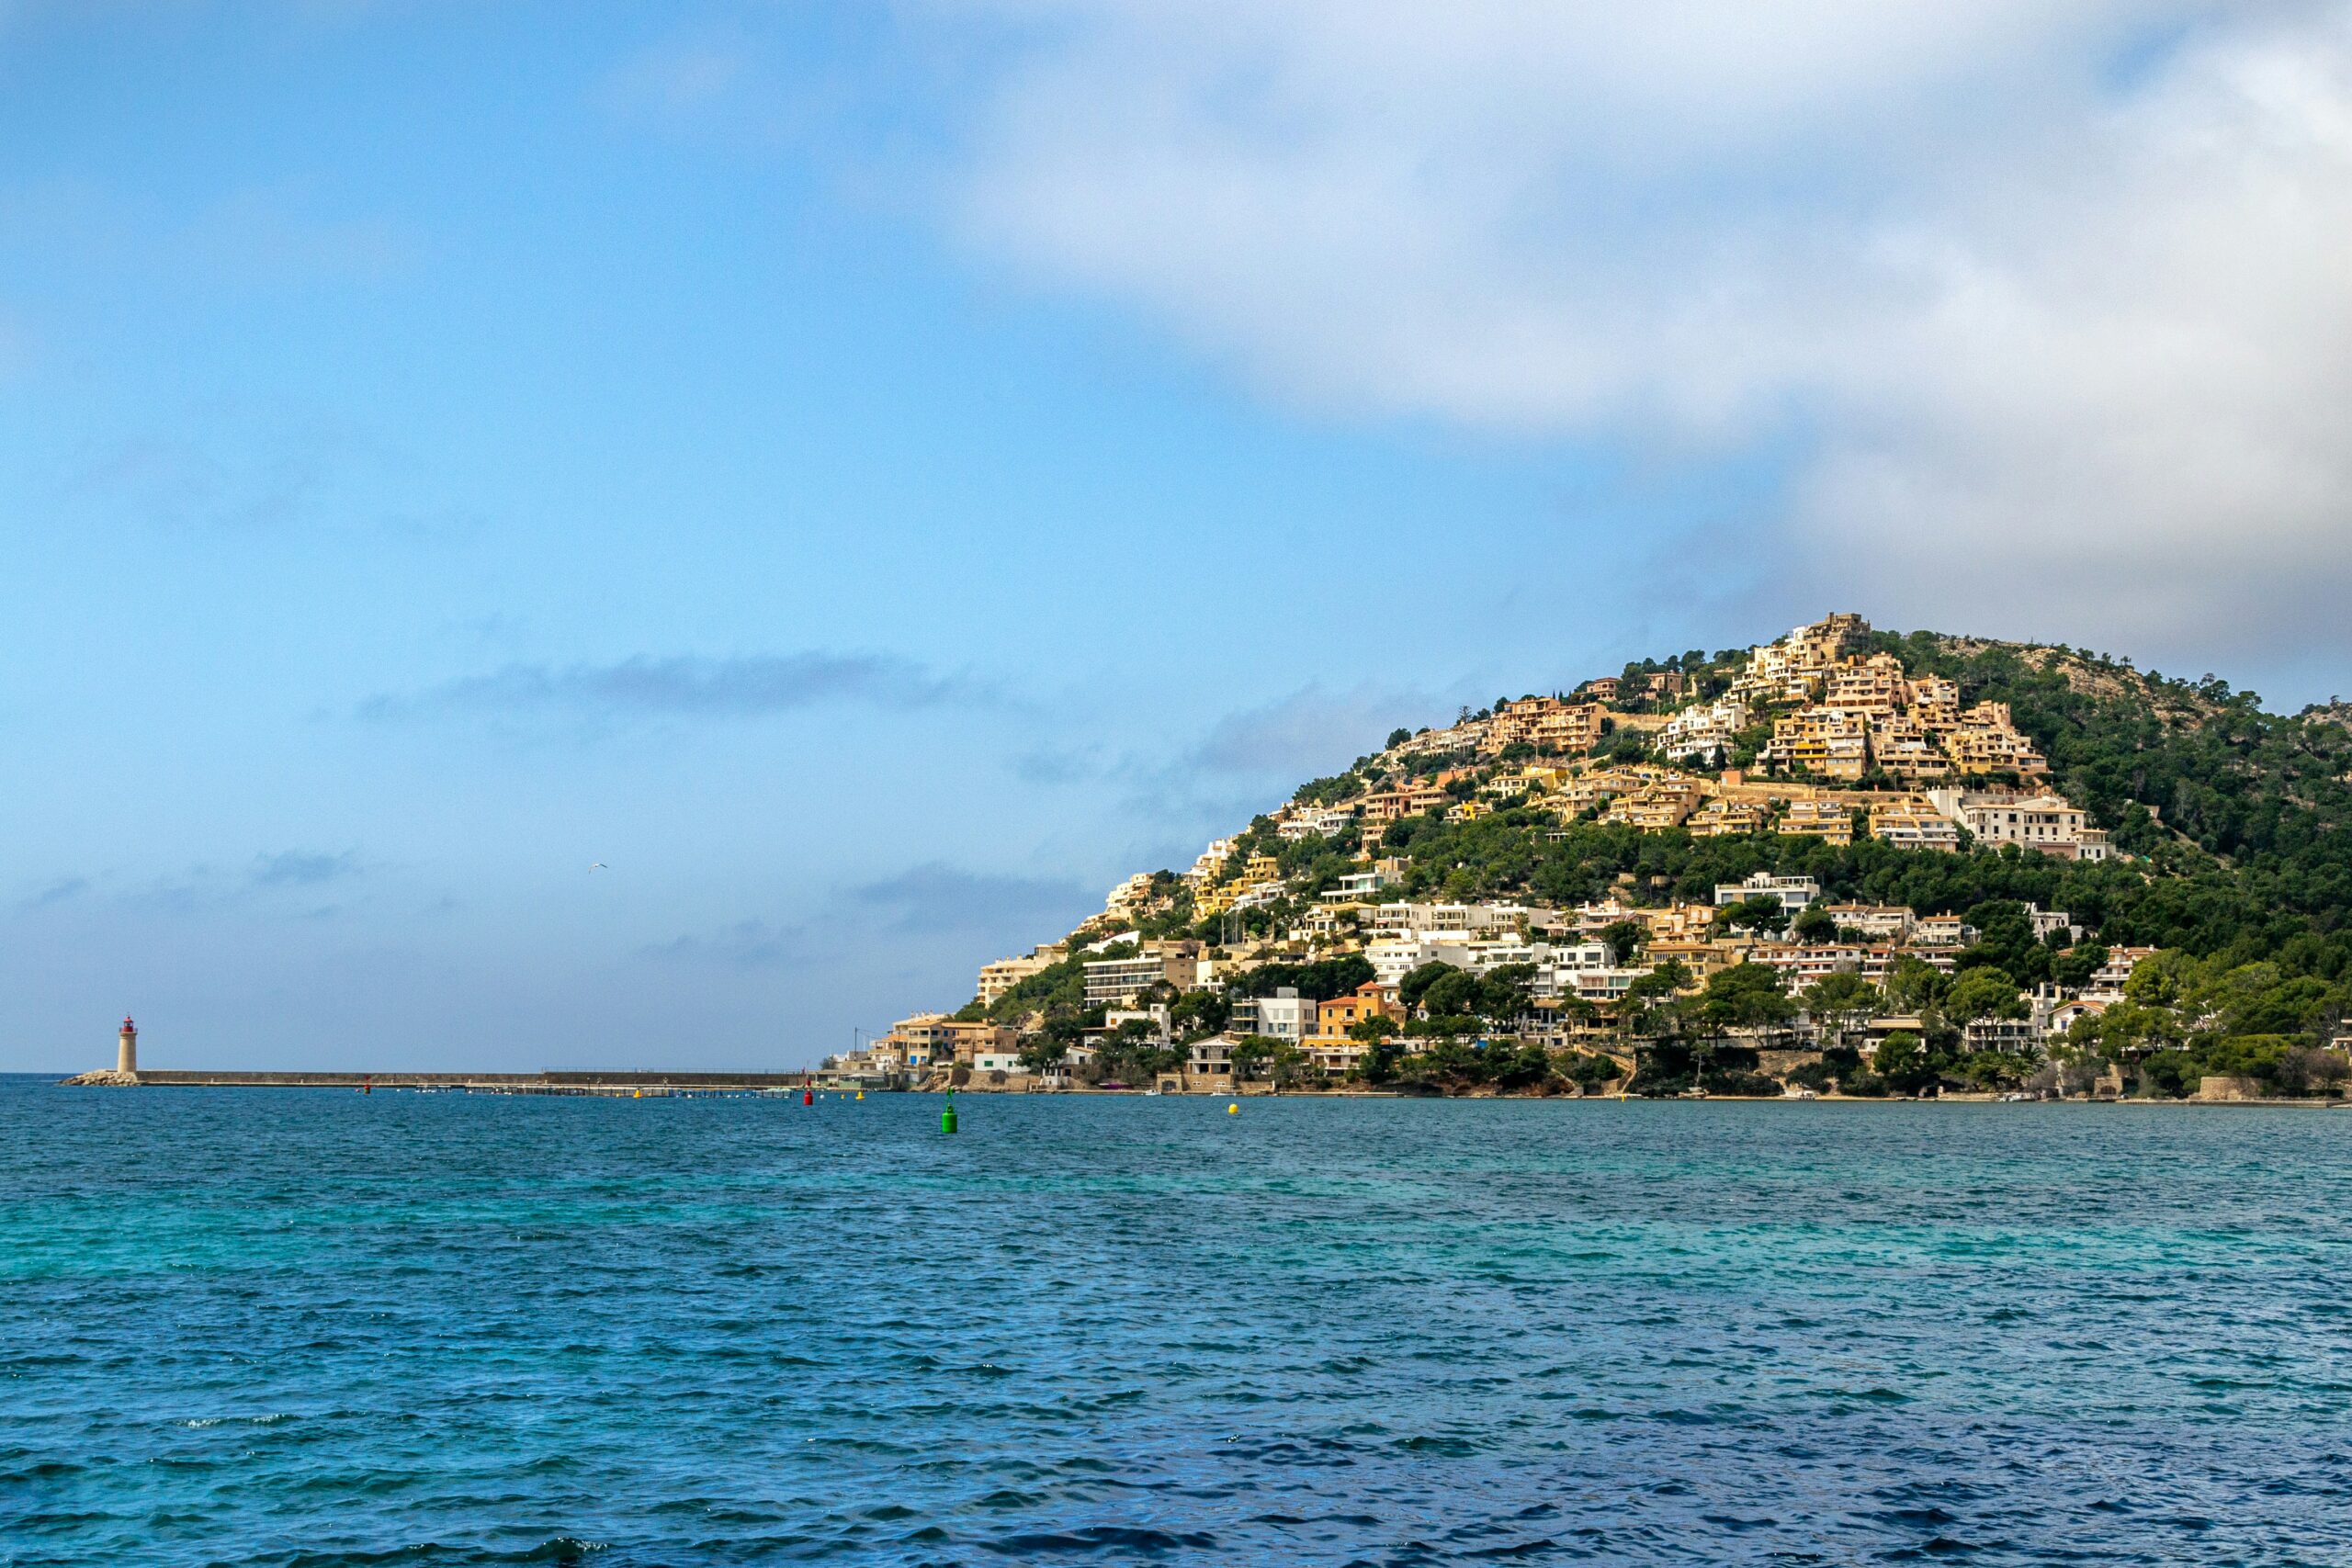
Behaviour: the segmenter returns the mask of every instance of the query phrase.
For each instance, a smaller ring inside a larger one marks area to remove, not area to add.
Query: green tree
[[[1532,1005],[1531,987],[1536,970],[1532,963],[1498,965],[1481,977],[1477,990],[1476,1014],[1495,1022],[1508,1022],[1522,1017]]]
[[[2052,979],[2057,985],[2069,990],[2081,990],[2109,960],[2109,949],[2095,942],[2077,945],[2056,955],[2052,962]]]
[[[1231,1015],[1231,1002],[1223,993],[1205,989],[1184,992],[1170,1006],[1170,1026],[1179,1040],[1186,1042],[1213,1035],[1224,1029]]]
[[[1959,974],[1939,1003],[1946,1021],[1959,1026],[1984,1018],[2020,1019],[2029,1016],[2030,1009],[2008,973],[1996,967],[1978,967]]]
[[[1835,919],[1826,910],[1816,906],[1810,906],[1796,916],[1791,927],[1792,933],[1798,941],[1814,945],[1826,945],[1838,941],[1838,928]]]
[[[1964,972],[1980,966],[1998,968],[2018,984],[2035,984],[2050,978],[2053,955],[2034,935],[2025,905],[2012,898],[1978,902],[1963,917],[1963,922],[1980,932],[1974,943],[1956,957],[1956,969]]]
[[[1841,972],[1826,975],[1805,989],[1801,998],[1806,1011],[1821,1023],[1833,1043],[1840,1043],[1856,1023],[1872,1015],[1882,1000],[1877,988],[1856,974]]]
[[[1899,1015],[1919,1016],[1940,998],[1950,983],[1949,978],[1927,962],[1907,954],[1897,958],[1891,969],[1884,987],[1885,1000],[1891,1010]]]
[[[1263,1076],[1277,1050],[1284,1043],[1274,1037],[1253,1033],[1243,1036],[1235,1042],[1230,1055],[1235,1073],[1242,1078],[1254,1078]]]
[[[1877,1048],[1871,1065],[1875,1075],[1899,1092],[1915,1093],[1934,1084],[1939,1076],[1920,1037],[1905,1030],[1889,1033]]]
[[[1598,932],[1598,940],[1607,947],[1611,964],[1620,966],[1627,964],[1649,941],[1648,928],[1636,920],[1618,920],[1606,925]]]
[[[1464,973],[1453,964],[1442,964],[1435,959],[1430,959],[1397,982],[1397,1000],[1406,1006],[1419,1006],[1431,987],[1448,976],[1457,976]]]
[[[1781,973],[1769,965],[1743,963],[1718,972],[1710,977],[1698,1000],[1697,1018],[1711,1033],[1733,1028],[1765,1028],[1784,1026],[1793,1020],[1797,1007],[1786,992]]]
[[[1767,894],[1753,895],[1717,912],[1716,922],[1735,931],[1744,930],[1759,932],[1779,932],[1789,923],[1789,913],[1779,897]]]
[[[1478,977],[1465,971],[1448,966],[1448,972],[1438,976],[1420,992],[1419,1004],[1432,1019],[1442,1017],[1477,1017],[1483,1012],[1484,989]]]

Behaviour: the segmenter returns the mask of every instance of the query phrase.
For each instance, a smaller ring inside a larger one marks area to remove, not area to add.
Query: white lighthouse
[[[137,1030],[131,1018],[126,1015],[119,1032],[118,1073],[134,1077],[137,1072]]]

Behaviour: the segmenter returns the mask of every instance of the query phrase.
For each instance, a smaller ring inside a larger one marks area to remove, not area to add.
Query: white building
[[[1124,1004],[1152,986],[1165,982],[1178,984],[1181,988],[1197,974],[1197,962],[1187,957],[1176,964],[1166,955],[1146,954],[1125,958],[1091,961],[1084,964],[1085,998],[1089,1006]],[[1171,968],[1181,968],[1185,973],[1171,976]]]
[[[1351,825],[1356,814],[1355,807],[1300,807],[1285,817],[1277,826],[1277,835],[1287,840],[1298,840],[1312,836],[1335,837]]]
[[[1634,981],[1641,977],[1647,970],[1611,967],[1596,970],[1578,971],[1574,974],[1575,993],[1580,1000],[1598,1005],[1613,1003],[1622,999]]]
[[[1301,997],[1295,987],[1279,987],[1272,995],[1255,998],[1252,1012],[1253,1033],[1298,1043],[1315,1032],[1317,1007],[1314,999]],[[1235,1017],[1238,1020],[1242,1010],[1237,1006]]]
[[[1693,706],[1675,715],[1659,732],[1657,750],[1671,761],[1707,763],[1719,750],[1728,756],[1737,733],[1747,726],[1749,709],[1741,702],[1727,699],[1702,706]]]
[[[1536,972],[1531,986],[1531,993],[1539,998],[1584,994],[1581,987],[1586,976],[1603,975],[1612,967],[1607,944],[1594,942],[1544,946],[1539,950]]]
[[[1519,905],[1396,903],[1379,906],[1371,911],[1374,931],[1385,934],[1422,933],[1463,936],[1523,930],[1532,911]]]
[[[1928,792],[1928,798],[1942,815],[1967,829],[1980,844],[1996,847],[2007,842],[2066,860],[2104,861],[2112,852],[2105,832],[2086,827],[2085,814],[2062,796],[2052,793],[2028,795],[1938,789]]]
[[[2138,963],[2158,951],[2152,947],[2110,947],[2107,963],[2092,975],[2083,992],[2085,997],[2120,1000],[2130,976]]]
[[[1908,936],[1914,922],[1914,913],[1908,907],[1843,904],[1824,906],[1824,912],[1830,916],[1840,928],[1855,931],[1878,941],[1899,942]]]
[[[1131,1021],[1144,1023],[1147,1027],[1155,1044],[1165,1045],[1172,1042],[1169,1007],[1163,1004],[1154,1004],[1147,1009],[1105,1010],[1104,1028],[1114,1032],[1124,1024]]]
[[[1972,944],[1981,933],[1975,928],[1969,926],[1957,915],[1933,915],[1918,918],[1914,922],[1910,939],[1918,945],[1931,947],[1962,947]]]
[[[1212,885],[1218,880],[1237,846],[1237,840],[1229,837],[1213,840],[1196,860],[1193,867],[1183,874],[1182,880],[1197,887]]]
[[[2043,1034],[2031,1019],[2002,1019],[1986,1017],[1973,1021],[1964,1026],[1962,1033],[1966,1049],[1973,1051],[1985,1050],[2027,1053],[2040,1047]]]
[[[1713,906],[1720,908],[1738,904],[1758,896],[1776,897],[1792,917],[1804,910],[1819,898],[1821,891],[1817,879],[1804,876],[1778,876],[1759,871],[1738,884],[1717,885],[1714,889]]]
[[[1338,901],[1367,898],[1401,880],[1404,862],[1389,858],[1379,862],[1369,869],[1342,875],[1335,888],[1325,891],[1322,898]]]
[[[2045,941],[2053,933],[2064,932],[2070,942],[2079,941],[2083,931],[2079,926],[2072,921],[2070,914],[2064,911],[2043,911],[2037,904],[2030,902],[2024,907],[2036,940]]]

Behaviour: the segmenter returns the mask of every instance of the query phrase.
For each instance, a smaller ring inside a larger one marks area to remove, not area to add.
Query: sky
[[[1758,642],[1836,609],[1885,625],[2061,641],[2254,689],[2288,711],[2352,687],[2352,6],[2240,0],[1393,5],[1369,0],[853,5],[0,0],[0,1069],[109,1066],[116,1019],[136,1013],[147,1066],[798,1068],[915,1010],[959,1006],[979,964],[1062,934],[1129,871],[1188,864],[1205,841],[1409,726],[1674,651]]]

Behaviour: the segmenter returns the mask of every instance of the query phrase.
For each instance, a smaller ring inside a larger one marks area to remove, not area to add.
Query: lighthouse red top
[[[135,1026],[130,1016],[126,1015],[122,1024],[122,1031],[128,1032],[135,1032]]]

